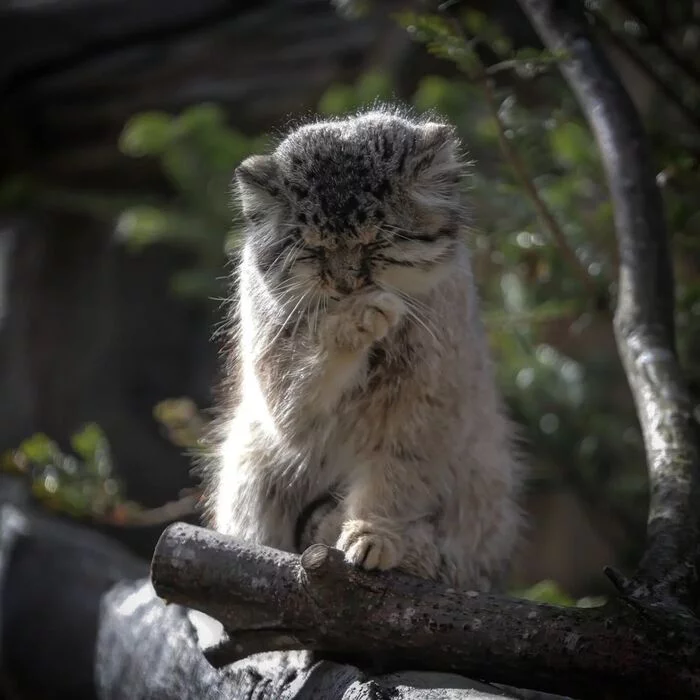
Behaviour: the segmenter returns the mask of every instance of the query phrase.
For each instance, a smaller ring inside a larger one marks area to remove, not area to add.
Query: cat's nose
[[[342,294],[349,294],[355,291],[355,287],[350,280],[343,279],[334,279],[334,285],[337,291]]]
[[[355,291],[361,290],[362,289],[370,284],[370,280],[365,276],[359,275],[353,279],[353,287]]]

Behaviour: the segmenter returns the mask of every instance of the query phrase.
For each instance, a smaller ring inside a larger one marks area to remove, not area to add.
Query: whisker
[[[422,327],[430,336],[437,345],[441,345],[439,338],[440,330],[435,326],[430,317],[432,310],[429,306],[395,287],[386,283],[381,283],[380,287],[385,290],[398,295],[406,303],[408,315]]]
[[[265,350],[269,349],[278,339],[287,326],[287,324],[300,306],[314,290],[312,287],[301,295],[292,309],[286,317],[284,321],[280,324],[279,329],[272,339],[266,344]]]
[[[267,272],[263,275],[263,279],[268,280],[278,262],[282,256],[286,256],[285,261],[281,267],[282,271],[285,269],[290,255],[292,255],[297,248],[303,245],[303,242],[297,242],[289,247],[284,247],[268,267]],[[286,240],[292,237],[288,237],[282,240]]]

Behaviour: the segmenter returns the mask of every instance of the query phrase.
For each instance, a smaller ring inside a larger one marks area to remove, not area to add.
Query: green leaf
[[[158,155],[164,151],[172,136],[172,120],[170,116],[161,112],[147,112],[135,116],[130,119],[123,130],[119,140],[119,147],[124,154],[134,157],[141,157],[149,155]]]
[[[89,423],[71,437],[71,445],[76,454],[86,461],[92,461],[97,453],[106,443],[106,438],[100,427],[95,423]]]
[[[56,456],[59,452],[57,445],[46,435],[42,433],[36,433],[21,443],[18,450],[26,459],[37,464],[45,464],[53,462]]]
[[[537,583],[524,591],[520,592],[519,596],[532,601],[546,603],[563,606],[573,606],[576,602],[572,597],[565,593],[555,581],[549,580],[544,580]]]
[[[129,208],[122,212],[117,222],[116,229],[119,236],[135,248],[140,248],[152,243],[164,237],[168,229],[168,218],[162,210],[151,206],[138,206]]]
[[[595,160],[596,148],[592,138],[587,130],[576,122],[569,121],[561,124],[551,132],[551,146],[556,156],[564,165],[573,166],[591,163],[592,159]]]
[[[585,608],[590,608],[604,606],[607,602],[607,598],[603,596],[586,596],[576,601],[576,607]]]
[[[207,132],[211,130],[217,130],[226,123],[226,115],[221,106],[213,103],[204,103],[192,106],[181,113],[178,117],[173,120],[173,124],[175,133],[183,133],[199,131]]]

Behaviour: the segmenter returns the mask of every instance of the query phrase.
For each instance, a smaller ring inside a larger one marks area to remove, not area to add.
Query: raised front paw
[[[345,523],[337,543],[336,547],[345,553],[345,560],[352,564],[370,570],[374,569],[387,570],[397,567],[403,558],[404,548],[401,537],[395,533],[379,527],[370,522],[361,520],[353,520]]]
[[[327,345],[345,350],[356,351],[365,349],[386,336],[392,328],[398,325],[406,310],[405,304],[400,297],[389,292],[375,291],[369,293],[348,297],[342,301],[334,311],[327,317],[324,332],[324,340]]]

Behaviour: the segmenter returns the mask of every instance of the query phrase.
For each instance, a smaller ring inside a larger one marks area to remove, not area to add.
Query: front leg
[[[348,489],[345,501],[345,519],[336,547],[343,551],[348,562],[366,569],[386,570],[396,568],[424,577],[434,577],[439,562],[436,557],[434,530],[429,518],[436,508],[435,498],[421,477],[421,465],[405,462],[389,455],[375,455],[373,459],[359,464],[354,478]]]

